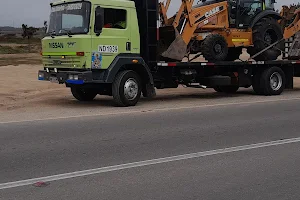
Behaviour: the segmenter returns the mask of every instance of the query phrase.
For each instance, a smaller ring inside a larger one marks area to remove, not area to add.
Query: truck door
[[[95,22],[94,31],[92,34],[92,69],[107,69],[117,55],[123,53],[131,53],[130,29],[128,25],[128,22],[130,18],[130,14],[129,9],[124,7],[104,6],[99,6],[95,5]],[[96,31],[97,27],[101,27],[101,31],[97,30]]]

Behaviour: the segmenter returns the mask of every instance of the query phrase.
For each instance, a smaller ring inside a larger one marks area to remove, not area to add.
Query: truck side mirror
[[[98,37],[101,34],[104,22],[103,15],[103,9],[99,6],[98,6],[95,11],[95,20],[94,31]]]

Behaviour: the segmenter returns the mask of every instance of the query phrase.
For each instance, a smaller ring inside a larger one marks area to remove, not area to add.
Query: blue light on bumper
[[[38,80],[42,80],[41,81],[45,80],[44,77],[38,77]]]
[[[84,84],[84,81],[82,80],[70,80],[70,79],[66,81],[67,83],[72,84],[78,84],[79,85],[80,84]]]

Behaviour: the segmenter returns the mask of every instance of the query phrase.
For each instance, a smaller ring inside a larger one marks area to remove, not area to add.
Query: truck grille
[[[63,59],[63,56],[43,56],[42,59],[43,65],[46,67],[66,68],[82,67],[82,65],[80,57],[76,56],[65,56]]]

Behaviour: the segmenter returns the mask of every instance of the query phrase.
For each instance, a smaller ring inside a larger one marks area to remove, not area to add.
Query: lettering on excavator
[[[219,7],[216,7],[209,11],[205,13],[205,16],[206,18],[220,11],[221,9],[220,10],[221,6],[217,6]]]

